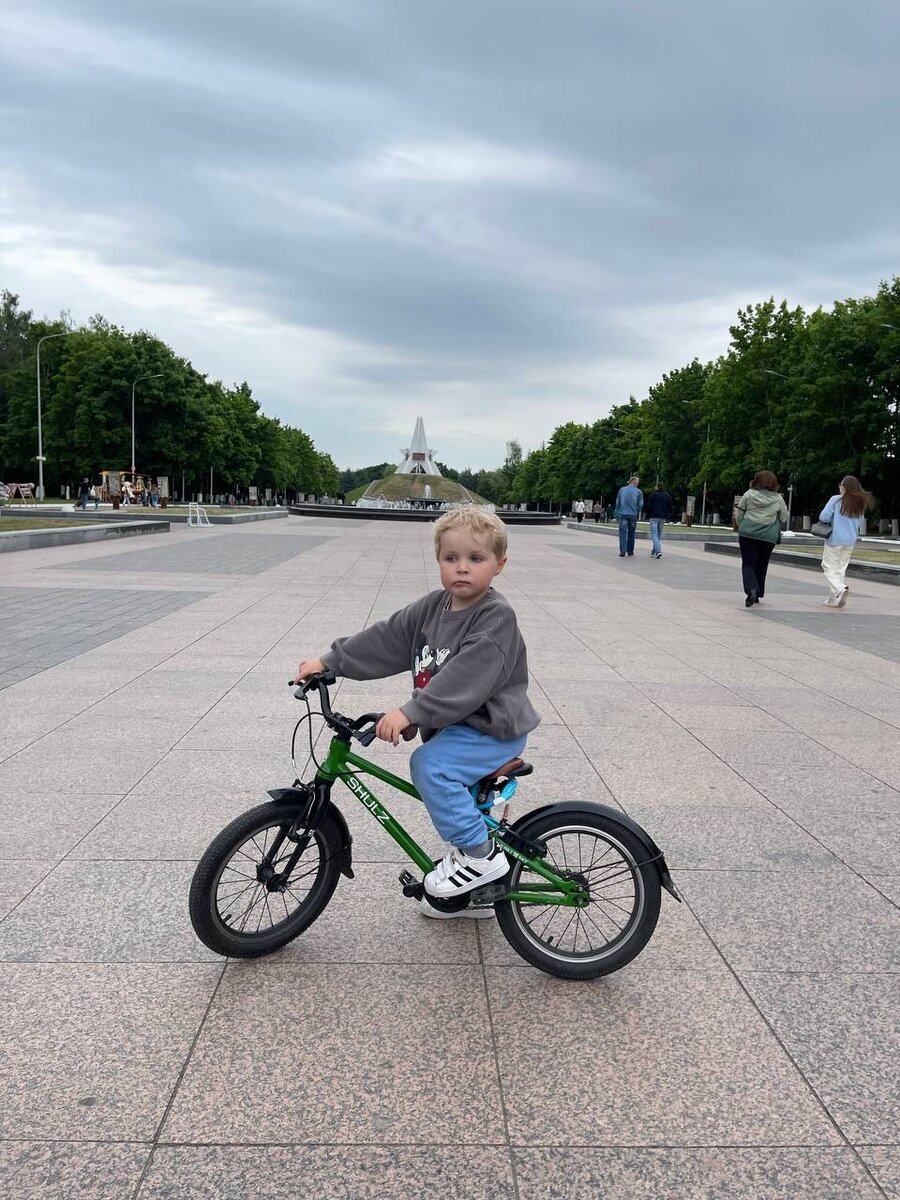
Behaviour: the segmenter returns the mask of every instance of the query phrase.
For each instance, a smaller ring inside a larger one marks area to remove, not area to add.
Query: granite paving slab
[[[0,690],[57,664],[79,657],[92,648],[106,644],[167,614],[191,605],[206,594],[202,591],[174,592],[150,588],[137,594],[126,592],[99,592],[82,588],[21,588],[0,587],[0,602],[4,615],[3,657],[0,663]]]
[[[897,975],[848,975],[825,971],[811,974],[746,973],[742,980],[771,1026],[833,1116],[843,1134],[853,1143],[896,1143],[900,1119],[900,1075],[896,1053],[900,1040],[900,980]]]
[[[386,1144],[427,1144],[435,1141],[435,1111],[440,1111],[440,1141],[459,1146],[484,1144],[486,1128],[471,1117],[475,1110],[495,1115],[501,1108],[481,970],[474,966],[297,965],[266,960],[229,966],[163,1127],[162,1140],[263,1144],[270,1142]],[[274,1064],[291,1086],[261,1096],[259,1080]],[[448,1091],[444,1080],[465,1063],[466,1089]],[[499,1144],[504,1140],[501,1124],[491,1122],[488,1141]]]
[[[654,839],[664,850],[669,868],[674,871],[698,869],[728,870],[769,869],[784,870],[799,867],[832,867],[839,864],[835,856],[810,830],[771,807],[755,806],[655,806],[631,804],[628,814],[651,833]]]
[[[269,800],[263,789],[243,791],[235,789],[218,789],[212,783],[208,788],[197,791],[174,787],[167,792],[136,790],[118,803],[70,853],[70,858],[92,860],[179,860],[196,862],[216,835],[232,820],[246,810]]]
[[[398,1147],[340,1145],[311,1147],[302,1145],[254,1147],[236,1146],[161,1146],[155,1153],[137,1200],[195,1200],[202,1195],[224,1200],[286,1200],[383,1200],[387,1197],[441,1196],[442,1200],[471,1200],[475,1194],[495,1200],[518,1200],[508,1150],[487,1146],[465,1146],[465,1170],[460,1170],[459,1150],[448,1146]]]
[[[761,610],[759,614],[765,621],[772,621],[791,630],[809,634],[895,662],[900,662],[900,633],[896,614],[882,614],[865,611],[854,604],[842,610],[830,610],[807,612]]]
[[[122,861],[89,862],[68,860],[55,867],[0,925],[0,961],[77,963],[82,962],[191,962],[216,960],[216,956],[196,939],[188,919],[186,899],[194,867],[194,863]]]
[[[5,1068],[0,1078],[0,1135],[1,1139],[139,1141],[152,1139],[222,969],[219,965],[83,964],[0,964],[0,1029],[4,1030]]]
[[[697,971],[666,972],[637,965],[596,983],[566,983],[519,968],[488,967],[488,988],[492,1010],[503,1017],[494,1025],[510,1135],[513,1144],[637,1146],[648,1145],[706,1146],[833,1146],[841,1140],[819,1104],[738,984],[726,974]],[[535,1012],[553,1011],[553,1037],[536,1036]]]
[[[883,1146],[858,1146],[859,1155],[866,1164],[888,1200],[900,1200],[900,1145],[887,1145]]]
[[[87,795],[63,792],[36,793],[26,789],[0,793],[0,827],[3,831],[1,854],[9,858],[26,858],[40,855],[48,859],[62,858],[118,803],[121,797],[114,794]]]
[[[789,871],[679,871],[678,887],[729,963],[741,974],[747,971],[813,971],[856,972],[862,975],[897,970],[900,965],[897,910],[862,879],[844,866],[818,870],[796,868]]]
[[[605,1149],[557,1148],[513,1149],[519,1189],[533,1200],[585,1200],[588,1196],[608,1200],[732,1200],[882,1200],[882,1194],[855,1152],[848,1148],[741,1148],[689,1149],[669,1148]]]
[[[23,859],[19,860],[0,859],[0,921],[27,896],[54,867],[56,861],[48,859]]]
[[[0,1194],[18,1200],[122,1200],[133,1195],[150,1153],[148,1144],[128,1143],[10,1141],[0,1143]]]
[[[79,559],[77,567],[78,571],[128,573],[142,580],[159,574],[212,575],[254,575],[267,569],[282,564],[327,542],[330,537],[307,534],[288,536],[273,533],[243,532],[216,529],[212,531],[191,531],[201,536],[172,540],[173,544],[149,547],[113,554]],[[62,564],[49,569],[71,570],[70,564]]]

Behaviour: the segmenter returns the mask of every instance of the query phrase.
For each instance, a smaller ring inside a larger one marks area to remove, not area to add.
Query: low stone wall
[[[92,510],[91,506],[87,510],[55,509],[45,506],[35,506],[27,509],[23,506],[4,510],[11,516],[36,519],[59,518],[61,522],[117,523],[138,522],[187,524],[187,513],[174,512],[170,509],[149,509],[139,508],[137,514],[130,508]],[[288,510],[262,508],[257,511],[232,512],[218,507],[204,507],[211,524],[229,525],[288,517]]]
[[[302,504],[289,506],[289,512],[295,515],[311,517],[327,517],[351,520],[410,521],[422,523],[434,521],[443,514],[441,510],[358,508],[353,505],[335,505]],[[506,511],[497,509],[497,514],[507,525],[547,525],[558,526],[562,519],[556,514],[536,512]]]
[[[116,538],[166,533],[171,530],[168,521],[124,522],[86,525],[74,528],[22,530],[3,532],[0,518],[0,553],[14,551],[101,541]]]
[[[888,584],[900,585],[900,565],[883,564],[862,560],[852,561],[847,566],[847,575]],[[815,555],[797,554],[777,548],[772,554],[771,561],[783,565],[787,565],[810,570],[821,571],[821,558]],[[708,543],[704,545],[704,551],[740,557],[740,546]]]

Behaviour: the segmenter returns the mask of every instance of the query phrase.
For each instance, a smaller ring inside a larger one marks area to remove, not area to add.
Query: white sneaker
[[[503,851],[494,843],[489,854],[483,858],[471,857],[460,849],[454,847],[424,879],[424,888],[429,895],[441,898],[460,895],[501,878],[509,870],[509,863]]]
[[[445,911],[435,907],[424,897],[421,902],[419,911],[421,916],[428,918],[445,920],[458,918],[481,919],[492,919],[495,915],[494,905],[476,906],[471,904],[462,909],[454,911]]]
[[[841,608],[845,606],[848,597],[849,587],[845,586],[839,594],[836,600],[836,607]]]
[[[827,607],[838,607],[838,600],[834,598],[829,598],[824,601],[823,605]]]

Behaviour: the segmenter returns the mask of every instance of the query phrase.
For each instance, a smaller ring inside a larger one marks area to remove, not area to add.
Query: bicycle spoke
[[[280,888],[270,891],[265,883],[259,882],[256,872],[262,866],[268,866],[276,876],[285,872],[295,848],[292,844],[278,845],[278,839],[283,837],[284,823],[276,823],[257,830],[232,852],[232,857],[223,867],[216,885],[216,907],[222,921],[231,929],[251,937],[268,931],[293,918],[306,902],[321,868],[321,854],[318,842],[312,841],[312,855],[304,853],[296,863],[290,876]]]

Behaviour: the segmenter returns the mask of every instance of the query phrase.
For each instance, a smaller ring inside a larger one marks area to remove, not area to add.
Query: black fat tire
[[[312,832],[312,839],[298,863],[298,868],[315,871],[306,896],[290,916],[260,932],[242,933],[225,923],[219,911],[217,894],[220,878],[241,847],[252,837],[283,826],[291,827],[304,805],[265,803],[245,812],[230,823],[212,842],[200,860],[193,876],[189,899],[190,920],[197,936],[207,947],[224,956],[246,958],[261,956],[283,947],[311,925],[323,911],[333,895],[340,872],[340,860],[343,850],[341,835],[334,818],[327,811]]]
[[[516,822],[516,831],[532,841],[545,842],[553,855],[555,837],[575,830],[607,840],[629,869],[620,877],[630,880],[634,895],[630,914],[620,934],[592,952],[568,952],[561,947],[547,944],[528,928],[527,917],[535,913],[537,906],[523,906],[514,901],[500,900],[494,903],[498,924],[511,947],[530,964],[547,973],[570,980],[587,980],[614,972],[633,960],[650,940],[658,919],[661,893],[659,874],[656,863],[648,862],[649,852],[639,838],[619,822],[588,810],[562,812],[548,813]],[[525,865],[514,859],[511,870],[504,880],[510,891],[518,890],[523,872],[527,880],[536,878]],[[556,906],[560,921],[578,910]]]

